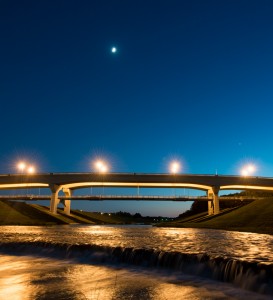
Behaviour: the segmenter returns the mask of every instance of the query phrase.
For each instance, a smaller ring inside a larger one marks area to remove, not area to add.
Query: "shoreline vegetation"
[[[162,224],[155,225],[162,227],[194,228],[219,229],[223,230],[247,232],[260,233],[273,235],[273,197],[268,197],[268,199],[256,200],[246,204],[233,207],[234,208],[228,208],[221,210],[220,214],[213,216],[209,216],[205,213],[199,213],[191,216],[187,216],[178,218],[174,221]]]
[[[36,204],[28,204],[24,202],[14,201],[0,201],[0,225],[44,225],[48,226],[52,225],[71,224],[91,224],[95,225],[100,224],[150,224],[160,227],[189,228],[198,228],[215,229],[259,233],[273,235],[273,197],[269,196],[261,200],[250,201],[246,203],[236,201],[227,207],[220,202],[221,214],[214,216],[208,216],[205,210],[207,206],[199,207],[194,202],[191,210],[180,215],[176,218],[150,217],[142,217],[138,212],[134,215],[125,212],[111,213],[89,212],[78,210],[71,210],[71,216],[67,216],[63,214],[62,210],[58,210],[58,215],[54,215],[50,213],[48,207],[43,206]],[[205,201],[202,205],[207,204]]]
[[[191,209],[178,216],[174,221],[158,224],[155,226],[163,227],[186,228],[198,228],[215,229],[232,231],[249,232],[273,235],[273,193],[269,191],[262,191],[248,190],[230,194],[224,196],[234,197],[234,200],[220,200],[220,214],[209,216],[207,214],[207,202],[199,202],[195,201],[192,205]],[[235,200],[237,198],[243,197],[245,201]],[[258,200],[253,200],[254,197]]]

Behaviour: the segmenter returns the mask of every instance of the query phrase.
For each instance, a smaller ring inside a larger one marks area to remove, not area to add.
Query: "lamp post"
[[[245,166],[241,169],[241,175],[244,176],[249,176],[253,175],[253,174],[256,170],[256,169],[255,165],[251,164],[249,164]]]
[[[27,163],[23,161],[22,161],[17,164],[17,168],[22,176],[25,173],[29,175],[31,175],[35,173],[35,171],[36,171],[34,166]],[[27,187],[26,192],[28,195],[28,189]],[[22,184],[23,182],[23,176],[22,178]]]
[[[108,171],[108,167],[107,163],[102,160],[99,160],[95,162],[95,169],[100,173],[106,173]]]
[[[95,161],[94,166],[97,171],[102,174],[106,174],[104,173],[108,172],[109,168],[108,164],[103,160],[99,159],[100,160]],[[102,194],[104,194],[104,184],[103,187]],[[104,177],[103,178],[104,180]]]
[[[36,171],[34,166],[26,163],[22,161],[18,163],[17,166],[18,171],[19,169],[20,174],[23,174],[24,172],[28,174],[34,174],[35,172]]]
[[[176,185],[176,177],[175,175],[180,171],[181,167],[180,162],[176,161],[172,161],[170,164],[169,168],[170,172],[171,173],[175,176],[174,179],[175,182],[174,182]],[[174,187],[174,188],[175,198],[176,196],[176,187]]]
[[[26,163],[24,162],[19,162],[17,166],[17,168],[22,174],[23,172],[26,168]]]
[[[29,166],[27,169],[27,173],[30,174],[34,174],[35,173],[35,169],[34,166]]]
[[[169,168],[171,173],[174,174],[176,174],[180,171],[181,167],[179,162],[177,161],[172,161],[170,164],[170,168]]]

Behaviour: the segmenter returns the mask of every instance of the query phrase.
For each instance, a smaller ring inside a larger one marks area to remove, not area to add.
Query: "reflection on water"
[[[145,248],[151,248],[156,250],[169,251],[178,251],[184,253],[206,253],[211,256],[220,256],[249,261],[273,263],[273,236],[262,234],[235,232],[220,230],[172,228],[156,228],[148,226],[84,226],[28,227],[5,226],[1,227],[0,237],[2,241],[43,241],[75,244],[76,243],[94,244],[115,247],[120,246],[124,247]]]
[[[273,264],[273,236],[253,233],[232,232],[221,230],[161,228],[156,228],[149,226],[98,226],[78,225],[73,226],[32,227],[6,226],[0,226],[0,243],[9,244],[14,243],[18,255],[22,254],[22,248],[18,248],[18,242],[26,242],[31,245],[25,253],[32,256],[37,248],[37,241],[43,242],[39,245],[44,251],[45,243],[50,243],[51,246],[47,248],[45,257],[0,255],[0,299],[23,300],[32,300],[69,299],[73,300],[92,299],[102,300],[149,299],[155,300],[178,299],[192,300],[207,299],[271,299],[264,296],[242,290],[234,285],[211,281],[192,276],[173,272],[169,274],[159,268],[152,268],[144,271],[141,267],[134,269],[128,266],[118,269],[116,265],[89,265],[85,259],[76,261],[61,259],[65,257],[60,250],[58,257],[51,251],[61,249],[55,245],[66,243],[65,249],[70,249],[74,247],[74,254],[90,258],[90,253],[85,253],[86,246],[81,246],[76,249],[75,244],[82,244],[116,247],[120,246],[147,249],[169,252],[178,252],[191,254],[207,253],[210,257],[233,258],[221,265],[228,268],[235,277],[233,282],[252,284],[249,280],[255,279],[256,273],[251,278],[247,270],[243,278],[239,270],[243,270],[245,263],[237,269],[232,260],[252,261]],[[253,268],[259,268],[258,264],[253,264]],[[221,264],[209,270],[216,270]],[[11,255],[12,251],[4,253]]]
[[[180,277],[171,276],[165,273],[158,274],[158,275],[141,270],[112,268],[101,266],[95,266],[80,264],[66,260],[61,261],[52,259],[24,256],[20,257],[12,256],[0,256],[0,299],[25,300],[54,300],[58,299],[73,300],[93,299],[100,300],[155,300],[178,299],[192,300],[211,299],[244,299],[255,300],[259,299],[263,300],[271,298],[237,289],[227,284],[219,283],[216,285],[211,281],[207,281],[188,276]]]

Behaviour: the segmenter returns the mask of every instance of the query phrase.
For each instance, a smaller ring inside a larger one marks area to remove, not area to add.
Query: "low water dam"
[[[0,236],[0,299],[9,298],[16,299],[151,299],[273,299],[273,237],[269,235],[218,230],[171,228],[157,228],[142,225],[112,226],[69,225],[65,226],[42,227],[36,226],[23,227],[15,226],[2,226]]]

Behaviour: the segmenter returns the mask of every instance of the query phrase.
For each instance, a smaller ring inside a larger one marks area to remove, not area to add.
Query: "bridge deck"
[[[61,200],[72,200],[95,201],[111,200],[128,201],[133,200],[140,201],[212,201],[212,198],[208,199],[207,197],[193,196],[167,196],[135,195],[77,195],[69,197],[67,196],[59,196],[58,198]],[[29,201],[48,200],[52,199],[50,195],[33,195],[0,195],[0,200],[22,200]],[[241,196],[235,197],[227,196],[219,197],[219,200],[238,200],[242,201],[251,200],[257,200],[268,199],[268,197],[249,197]]]
[[[269,190],[273,191],[273,178],[259,177],[228,176],[226,175],[203,175],[181,174],[151,174],[129,173],[109,173],[105,174],[95,173],[49,173],[47,174],[7,174],[9,175],[0,174],[0,189],[20,189],[28,187],[37,188],[52,188],[56,187],[72,189],[79,189],[89,187],[97,187],[101,186],[108,187],[138,187],[161,188],[168,188],[172,187],[197,189],[207,191],[212,188],[229,190],[233,190],[237,189],[242,190],[248,189]]]

